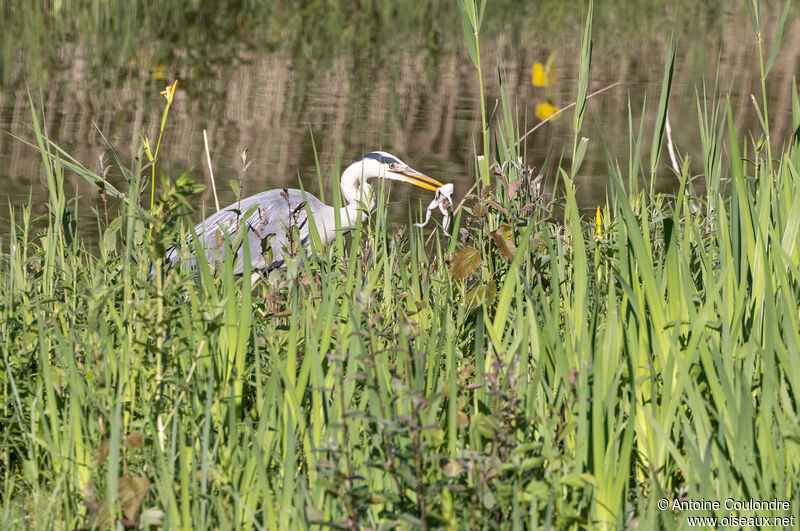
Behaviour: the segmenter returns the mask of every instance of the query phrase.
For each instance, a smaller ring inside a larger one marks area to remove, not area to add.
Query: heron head
[[[350,165],[342,174],[341,185],[343,196],[347,202],[361,201],[374,207],[374,198],[372,194],[372,188],[368,181],[374,178],[383,178],[407,183],[433,191],[443,184],[423,174],[412,168],[395,156],[385,152],[377,151],[367,154]]]

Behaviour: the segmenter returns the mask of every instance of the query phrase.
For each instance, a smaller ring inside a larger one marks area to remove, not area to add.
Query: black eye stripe
[[[378,152],[372,152],[363,156],[361,160],[369,158],[385,164],[400,164],[400,161],[396,158],[390,155]]]

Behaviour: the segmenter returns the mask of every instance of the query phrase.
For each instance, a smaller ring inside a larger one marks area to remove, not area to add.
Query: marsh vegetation
[[[658,100],[627,107],[627,152],[624,159],[605,150],[602,137],[585,136],[594,65],[592,5],[584,13],[572,99],[577,104],[562,117],[572,136],[542,167],[532,167],[521,139],[528,124],[503,76],[489,76],[482,61],[483,2],[458,2],[474,92],[498,82],[496,108],[478,106],[469,174],[477,186],[454,215],[448,231],[415,228],[423,209],[411,209],[404,223],[390,223],[384,189],[374,215],[326,247],[286,256],[286,268],[250,282],[250,270],[236,277],[231,259],[213,271],[201,263],[196,271],[165,266],[165,248],[184,244],[198,216],[192,207],[204,187],[186,174],[169,172],[169,136],[156,158],[156,142],[137,139],[130,165],[112,149],[98,171],[58,147],[47,132],[45,103],[32,94],[29,147],[40,155],[48,195],[45,215],[31,205],[11,207],[9,232],[0,239],[0,415],[0,521],[6,527],[296,528],[300,527],[367,528],[670,528],[686,526],[687,515],[726,516],[728,511],[662,511],[658,499],[788,500],[790,511],[740,511],[739,516],[790,516],[798,513],[800,350],[800,105],[796,83],[786,86],[790,126],[771,130],[770,71],[779,46],[765,36],[757,1],[749,15],[761,88],[751,103],[758,124],[742,136],[736,111],[715,79],[697,89],[694,123],[670,124],[697,134],[696,158],[666,137],[677,42],[666,48]],[[576,189],[589,149],[604,150],[608,196],[589,215],[579,207]],[[88,203],[66,184],[73,177],[103,190],[92,228],[76,222]],[[339,160],[317,167],[316,182],[339,179]],[[170,128],[170,111],[161,107],[161,128]],[[676,183],[668,192],[654,184],[665,177]],[[115,182],[105,179],[107,166],[120,176]],[[554,175],[558,186],[545,186],[543,175]],[[454,203],[467,191],[456,187]]]

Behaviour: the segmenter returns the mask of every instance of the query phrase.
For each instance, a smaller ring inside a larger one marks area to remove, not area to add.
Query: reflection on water
[[[44,76],[41,93],[48,133],[61,146],[92,170],[106,149],[100,130],[130,166],[143,136],[156,137],[163,107],[162,89],[173,77],[180,80],[159,156],[164,172],[174,176],[188,170],[197,181],[208,182],[204,165],[202,130],[207,129],[221,204],[234,201],[227,181],[238,178],[237,162],[244,148],[253,162],[245,177],[245,195],[272,188],[302,184],[313,193],[319,193],[314,146],[317,152],[326,199],[338,181],[338,169],[369,150],[387,150],[443,182],[455,182],[457,199],[474,183],[473,149],[480,133],[475,72],[461,44],[461,29],[453,23],[428,31],[433,37],[380,40],[355,48],[315,61],[308,53],[326,45],[307,36],[283,47],[243,40],[226,54],[192,57],[190,52],[175,49],[172,59],[135,57],[119,69],[119,57],[101,71],[86,45],[63,41],[61,66]],[[587,207],[602,200],[606,191],[606,149],[625,168],[628,155],[628,105],[630,101],[635,129],[645,97],[652,112],[657,105],[671,24],[664,24],[664,31],[621,39],[619,25],[596,26],[590,92],[619,81],[621,85],[589,102],[583,135],[593,139],[581,172],[578,199]],[[756,126],[749,94],[760,94],[755,41],[746,13],[734,11],[714,13],[714,35],[698,31],[680,35],[670,107],[673,135],[679,150],[692,155],[694,175],[701,172],[695,89],[704,80],[712,91],[719,56],[719,86],[732,94],[731,103],[740,128]],[[542,104],[564,107],[574,98],[580,35],[578,12],[574,24],[561,24],[561,34],[544,40],[525,27],[492,25],[481,40],[488,109],[495,124],[499,115],[500,79],[516,110],[520,129],[533,127],[547,109]],[[791,131],[790,86],[800,55],[800,20],[790,16],[769,80],[769,102],[773,141],[778,145]],[[14,205],[27,203],[30,190],[37,205],[45,196],[38,153],[6,134],[0,136],[0,187]],[[571,151],[572,121],[569,113],[527,137],[525,145],[528,163],[540,166],[549,154],[555,162]],[[31,139],[28,94],[21,74],[0,89],[0,130]],[[416,215],[430,199],[426,193],[394,185],[392,214],[398,221],[407,219],[409,201]],[[765,42],[769,43],[780,11],[765,11]],[[659,175],[659,189],[671,190],[676,180],[664,166]],[[83,197],[96,202],[95,189],[69,176]],[[214,207],[209,190],[199,200],[207,213]],[[555,163],[542,170],[553,186]],[[645,137],[653,127],[650,114],[644,116]],[[0,215],[4,235],[8,215]],[[91,214],[83,207],[84,223]]]

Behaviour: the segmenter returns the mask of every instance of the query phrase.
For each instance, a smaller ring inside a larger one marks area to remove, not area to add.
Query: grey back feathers
[[[234,274],[243,274],[244,252],[243,246],[248,244],[252,270],[270,270],[283,264],[283,254],[286,249],[290,252],[298,250],[309,242],[309,224],[307,218],[307,208],[312,211],[320,236],[325,238],[328,233],[334,234],[334,218],[333,208],[326,205],[314,196],[296,189],[277,189],[259,193],[232,204],[210,216],[195,226],[195,231],[205,252],[205,258],[212,266],[224,260],[227,238],[232,243],[241,228],[247,230],[247,236],[238,250]],[[173,263],[180,261],[187,267],[195,266],[197,261],[194,255],[181,257],[175,247],[167,252],[167,258]],[[290,241],[297,235],[301,241]],[[188,246],[188,253],[193,250]]]

